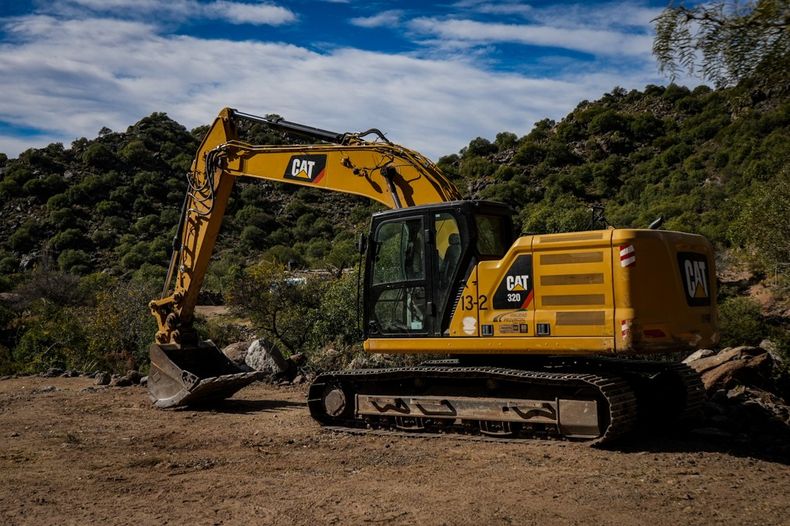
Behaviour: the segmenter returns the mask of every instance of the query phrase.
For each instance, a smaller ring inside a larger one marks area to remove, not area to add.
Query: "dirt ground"
[[[576,443],[536,441],[507,443],[462,439],[340,434],[322,429],[308,416],[304,389],[253,385],[213,410],[162,411],[151,408],[144,387],[96,388],[89,378],[26,378],[0,381],[0,524],[33,524],[369,524],[648,524],[652,526],[686,524],[790,524],[790,472],[786,448],[770,449],[750,442],[696,435],[644,437],[617,450],[598,450]]]

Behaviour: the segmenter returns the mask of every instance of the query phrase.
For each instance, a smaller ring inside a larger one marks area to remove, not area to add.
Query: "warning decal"
[[[629,245],[620,246],[620,263],[621,267],[626,268],[630,267],[635,266],[636,262],[636,256],[634,246],[629,244]]]
[[[678,252],[677,256],[680,269],[680,273],[688,306],[707,306],[711,304],[709,275],[707,258],[703,254],[688,252]]]

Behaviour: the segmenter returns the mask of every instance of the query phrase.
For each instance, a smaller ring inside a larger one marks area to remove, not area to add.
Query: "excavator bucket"
[[[229,397],[262,376],[259,371],[247,372],[242,370],[228,358],[212,342],[201,342],[198,346],[184,347],[172,344],[152,344],[149,350],[151,362],[148,383],[149,394],[156,407],[164,408],[213,403]]]

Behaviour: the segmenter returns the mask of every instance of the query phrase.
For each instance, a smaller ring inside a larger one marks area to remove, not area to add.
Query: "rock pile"
[[[258,339],[251,342],[239,342],[229,345],[222,349],[223,353],[243,371],[259,371],[265,374],[269,381],[273,383],[302,383],[293,381],[300,377],[304,382],[305,374],[300,369],[306,360],[303,354],[297,353],[285,359],[276,344],[264,339]]]
[[[147,377],[142,375],[139,371],[131,370],[124,375],[112,374],[104,371],[98,372],[94,375],[96,386],[126,387],[134,385],[146,385],[147,381]]]
[[[705,408],[706,426],[713,428],[724,434],[758,436],[762,438],[773,437],[784,439],[790,438],[790,408],[785,397],[787,393],[786,379],[783,375],[782,358],[767,345],[763,347],[742,346],[723,349],[717,353],[710,350],[697,351],[684,360],[686,364],[700,374],[707,393],[707,399]]]

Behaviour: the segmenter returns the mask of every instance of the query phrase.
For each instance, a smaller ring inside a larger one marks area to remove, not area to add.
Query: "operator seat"
[[[458,233],[451,233],[448,238],[448,245],[443,259],[440,265],[440,282],[443,288],[447,286],[453,275],[458,264],[462,252],[460,236]]]

